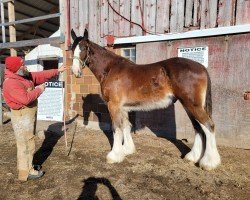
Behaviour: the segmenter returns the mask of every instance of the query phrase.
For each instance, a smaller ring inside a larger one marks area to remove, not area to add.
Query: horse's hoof
[[[201,157],[196,155],[191,151],[185,155],[184,159],[188,161],[188,162],[197,163],[199,160],[200,158]]]
[[[123,153],[121,154],[116,153],[112,151],[110,152],[109,152],[106,158],[107,163],[111,164],[114,163],[119,163],[123,161],[125,157],[125,155]]]
[[[129,148],[131,149],[124,147],[126,146],[123,146],[123,150],[125,155],[130,155],[135,153],[136,151],[135,147],[133,148]]]
[[[217,155],[212,157],[210,156],[205,157],[205,156],[200,160],[199,165],[202,169],[207,170],[209,171],[214,169],[218,167],[221,163],[220,155],[218,153]]]

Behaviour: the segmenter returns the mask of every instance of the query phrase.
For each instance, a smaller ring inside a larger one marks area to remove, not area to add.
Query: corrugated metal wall
[[[242,0],[160,0],[80,0],[70,0],[71,6],[71,26],[76,32],[78,34],[82,35],[85,28],[88,28],[90,32],[90,39],[104,46],[106,41],[105,41],[104,37],[109,34],[119,37],[139,36],[147,33],[142,31],[142,28],[134,24],[129,22],[117,14],[116,11],[129,20],[142,26],[147,32],[155,34],[162,33],[169,33],[182,32],[190,30],[228,26],[250,23],[250,1]]]
[[[208,46],[209,50],[209,63],[208,70],[211,77],[212,84],[213,118],[216,125],[216,130],[218,141],[221,144],[240,147],[249,148],[250,140],[250,102],[243,99],[243,93],[250,90],[250,34],[242,34],[236,35],[195,39],[191,39],[168,42],[161,42],[142,44],[137,44],[137,63],[149,63],[177,56],[177,48],[182,47]],[[155,111],[146,113],[137,113],[137,129],[147,127],[153,132],[165,136],[176,137],[180,139],[184,138],[192,140],[194,136],[194,132],[190,121],[180,103],[176,103],[174,107],[164,110]]]

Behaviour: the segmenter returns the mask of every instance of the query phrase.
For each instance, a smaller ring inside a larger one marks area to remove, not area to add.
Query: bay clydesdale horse
[[[122,57],[117,55],[94,43],[88,39],[88,32],[86,29],[83,37],[77,37],[72,29],[71,34],[74,41],[72,47],[73,55],[74,53],[72,71],[76,77],[82,77],[82,70],[86,65],[91,70],[100,83],[102,96],[107,103],[114,131],[114,140],[112,149],[107,156],[107,162],[110,163],[122,162],[126,155],[133,154],[136,150],[131,134],[131,125],[128,119],[128,112],[141,110],[146,111],[157,109],[166,108],[177,100],[181,102],[190,118],[195,130],[195,138],[193,146],[190,152],[185,155],[185,159],[191,162],[198,163],[204,169],[210,170],[216,168],[221,162],[220,156],[217,149],[215,136],[214,125],[211,116],[212,112],[211,91],[211,82],[207,70],[200,64],[191,60],[177,57],[146,65],[138,65]]]

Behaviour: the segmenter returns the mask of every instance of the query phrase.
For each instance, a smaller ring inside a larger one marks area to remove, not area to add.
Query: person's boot
[[[45,173],[46,172],[39,170],[41,171],[37,171],[37,174],[29,174],[27,180],[33,180],[41,178]]]

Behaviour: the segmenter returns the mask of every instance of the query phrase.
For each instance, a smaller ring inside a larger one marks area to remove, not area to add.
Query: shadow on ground
[[[106,186],[109,191],[111,196],[113,200],[121,200],[121,198],[117,191],[112,185],[108,179],[104,178],[100,178],[90,177],[90,178],[83,180],[84,185],[83,186],[82,191],[78,199],[79,200],[97,200],[99,199],[96,193],[98,188],[98,185],[102,185]]]
[[[64,135],[64,131],[63,129],[64,125],[63,122],[59,122],[49,125],[49,127],[44,132],[45,139],[44,140],[41,146],[36,152],[33,159],[33,164],[37,165],[41,165],[45,162],[52,152],[59,139]],[[77,114],[75,117],[66,122],[66,125],[73,123],[78,116]]]

